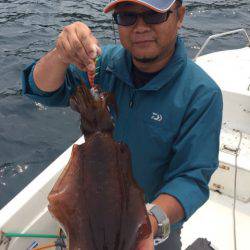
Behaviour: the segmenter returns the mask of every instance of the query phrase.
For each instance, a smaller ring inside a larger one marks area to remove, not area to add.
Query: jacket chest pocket
[[[154,152],[160,156],[166,155],[165,156],[169,154],[173,140],[174,136],[173,132],[162,120],[161,122],[161,117],[152,115],[151,119],[149,120],[144,120],[143,124],[141,125],[143,128],[144,132],[144,136],[148,143],[154,150]]]

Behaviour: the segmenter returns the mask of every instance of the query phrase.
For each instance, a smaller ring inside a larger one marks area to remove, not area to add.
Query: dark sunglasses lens
[[[168,12],[166,13],[159,13],[153,12],[155,13],[145,14],[144,19],[145,23],[150,24],[157,24],[165,22],[168,18],[169,14]]]
[[[136,14],[130,13],[116,13],[112,16],[114,16],[114,21],[115,19],[116,24],[123,26],[127,26],[132,25],[136,22],[137,17]]]
[[[165,13],[159,13],[151,11],[150,12],[142,13],[143,14],[129,13],[130,12],[124,13],[114,13],[113,16],[116,23],[117,24],[123,26],[129,26],[135,24],[138,17],[138,16],[142,16],[143,19],[146,24],[159,24],[164,22],[167,21],[168,18],[170,13],[172,13],[172,10],[171,12],[169,11]]]

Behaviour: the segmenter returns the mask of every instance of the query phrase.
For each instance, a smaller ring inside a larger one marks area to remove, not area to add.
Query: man
[[[36,63],[25,69],[23,76],[23,92],[32,98],[47,105],[64,106],[69,105],[69,98],[78,82],[78,74],[88,82],[85,71],[95,71],[95,59],[99,54],[97,81],[105,91],[111,91],[115,94],[120,116],[115,118],[115,126],[114,139],[127,142],[132,153],[133,174],[138,183],[144,189],[152,230],[152,236],[141,243],[138,249],[153,249],[154,242],[159,243],[155,249],[181,249],[180,232],[182,225],[209,197],[208,183],[218,164],[219,135],[221,126],[222,106],[222,100],[221,91],[211,78],[188,58],[182,40],[176,35],[181,26],[185,12],[185,8],[180,0],[115,0],[105,8],[105,12],[114,11],[113,16],[118,28],[122,46],[118,45],[112,45],[100,48],[97,40],[85,24],[77,22],[65,27],[58,38],[56,48],[47,54]],[[169,222],[171,226],[171,232],[169,236]]]

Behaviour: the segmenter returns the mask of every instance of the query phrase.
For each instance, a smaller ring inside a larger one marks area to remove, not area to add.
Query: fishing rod
[[[112,19],[112,26],[114,38],[115,44],[117,44],[117,40],[116,35],[115,24],[113,16]],[[112,0],[109,0],[109,4],[111,1]]]

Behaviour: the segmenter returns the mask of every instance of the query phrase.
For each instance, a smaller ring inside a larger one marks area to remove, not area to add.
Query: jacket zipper
[[[132,109],[133,108],[135,100],[135,91],[133,91],[131,97],[130,95],[129,108]]]
[[[129,100],[128,107],[126,110],[126,120],[128,120],[129,111],[130,113],[133,108],[135,103],[135,94],[136,94],[134,90],[130,90],[130,96]],[[123,128],[122,131],[122,141],[124,141],[125,134],[126,124],[124,123],[122,127]]]

